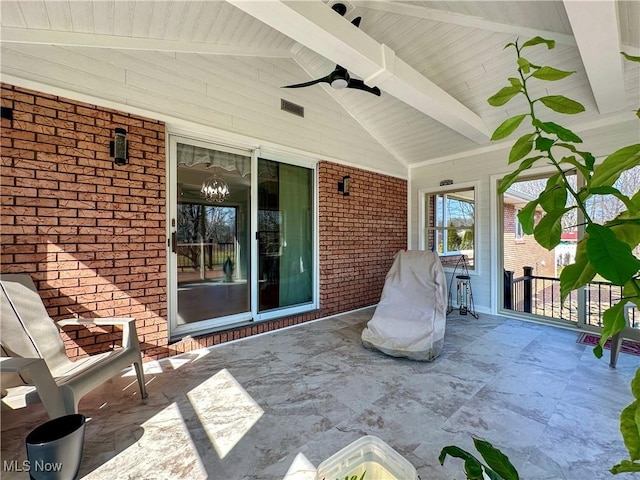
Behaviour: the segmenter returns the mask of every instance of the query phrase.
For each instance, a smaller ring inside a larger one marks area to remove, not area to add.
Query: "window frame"
[[[427,197],[437,195],[450,195],[460,192],[469,191],[473,192],[474,218],[472,231],[473,233],[473,265],[468,267],[470,275],[478,275],[480,270],[480,260],[478,248],[479,216],[478,212],[479,198],[479,182],[468,182],[422,189],[418,189],[419,213],[420,230],[419,239],[419,248],[422,250],[428,250],[428,230],[445,232],[445,249],[446,247],[446,227],[428,227]],[[444,271],[454,272],[455,266],[443,265]],[[460,251],[452,251],[444,253],[451,255],[459,255]],[[445,256],[439,253],[440,257]]]
[[[514,239],[516,242],[520,242],[524,241],[525,235],[523,229],[523,227],[518,217],[518,213],[522,210],[518,208],[514,208]]]

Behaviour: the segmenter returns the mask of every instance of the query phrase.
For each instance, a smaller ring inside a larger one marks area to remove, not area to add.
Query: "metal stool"
[[[454,278],[456,279],[457,303],[460,315],[470,315],[477,319],[479,316],[476,312],[473,297],[469,272],[466,259],[466,255],[461,255],[457,262],[451,277],[448,294],[448,300],[447,315],[453,310],[452,297],[452,286]],[[461,274],[457,275],[455,274],[460,268]]]

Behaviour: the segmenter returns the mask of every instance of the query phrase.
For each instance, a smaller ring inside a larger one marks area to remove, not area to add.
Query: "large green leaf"
[[[443,448],[440,453],[439,458],[440,465],[443,465],[447,455],[464,460],[465,470],[468,480],[483,480],[483,472],[482,465],[474,456],[462,449],[454,445],[450,445]]]
[[[577,150],[575,146],[570,144],[560,143],[556,143],[556,146],[561,146],[568,149],[577,154],[581,156],[585,161],[585,166],[591,171],[593,170],[595,162],[595,157],[589,152],[585,152]]]
[[[549,152],[551,148],[552,148],[554,144],[554,140],[550,138],[547,138],[542,136],[538,136],[535,141],[535,145],[537,150],[543,152]]]
[[[507,137],[516,130],[523,120],[529,114],[522,114],[510,118],[506,120],[496,128],[491,138],[491,141],[499,140]]]
[[[640,190],[629,199],[629,201],[632,207],[631,211],[622,211],[616,218],[605,223],[607,226],[620,224],[628,222],[632,223],[636,223],[640,222],[640,218],[636,212],[640,207]],[[640,242],[640,239],[637,240]]]
[[[631,382],[631,391],[633,395],[636,400],[640,400],[640,367],[636,372],[634,377]]]
[[[631,197],[631,201],[634,206],[634,210],[636,209],[640,209],[640,189]]]
[[[574,263],[565,267],[560,274],[560,286],[561,300],[563,303],[570,292],[586,285],[594,278],[596,271],[590,263],[588,257],[586,249],[586,240],[589,235],[585,235],[576,245],[576,251]]]
[[[505,104],[515,96],[521,91],[520,87],[508,86],[509,87],[504,87],[491,97],[487,100],[490,105],[495,106],[501,106]]]
[[[628,460],[624,460],[610,469],[610,472],[614,474],[640,472],[640,463],[632,462]]]
[[[498,192],[502,194],[507,191],[512,184],[516,182],[520,174],[524,171],[530,168],[538,159],[543,158],[543,156],[538,156],[534,157],[531,157],[524,160],[520,163],[517,169],[513,172],[505,176],[501,181],[498,187]]]
[[[640,297],[636,289],[635,279],[631,279],[623,288],[623,295],[624,299],[635,304],[638,309],[640,309]],[[640,389],[640,382],[638,386]],[[640,396],[636,398],[640,399]]]
[[[545,215],[534,229],[534,237],[538,244],[550,251],[560,243],[562,230],[562,217],[570,208],[562,208],[557,210],[552,210]]]
[[[608,339],[622,330],[627,324],[624,314],[624,308],[627,302],[626,300],[621,300],[606,310],[603,314],[603,328],[601,332],[600,346],[604,346]]]
[[[568,195],[565,183],[561,174],[558,173],[548,178],[545,189],[540,195],[538,200],[543,209],[547,212],[558,210],[565,207]]]
[[[599,186],[597,187],[590,187],[588,190],[590,194],[597,195],[609,195],[613,196],[617,198],[624,203],[628,211],[632,212],[636,212],[636,207],[632,200],[620,192],[617,188],[610,186]]]
[[[636,419],[640,410],[640,400],[636,400],[623,410],[620,416],[620,430],[622,434],[625,445],[629,453],[630,460],[633,461],[640,460],[640,435],[639,426]]]
[[[618,239],[615,233],[610,228],[596,224],[590,224],[585,231],[588,233],[587,246],[587,252],[590,262],[601,276],[610,281],[616,285],[623,285],[640,270],[640,261],[633,254],[630,246],[626,243]]]
[[[626,223],[622,223],[609,227],[615,235],[617,239],[625,243],[633,250],[640,242],[640,222],[629,219]],[[617,217],[617,219],[624,219],[628,214],[624,212]]]
[[[520,79],[518,78],[513,77],[509,77],[508,80],[512,86],[520,88],[522,87],[522,83]]]
[[[509,164],[513,163],[525,157],[529,153],[530,153],[533,147],[533,139],[536,134],[526,134],[518,139],[512,147],[509,154]]]
[[[623,172],[632,168],[640,164],[640,144],[634,144],[622,148],[611,154],[599,165],[595,169],[595,171],[589,183],[591,187],[604,186],[602,185],[610,186],[614,184]]]
[[[576,156],[571,156],[569,157],[564,157],[560,160],[559,164],[567,163],[577,168],[582,174],[585,178],[589,178],[590,174],[590,172],[585,165],[581,164],[575,157]]]
[[[580,113],[585,111],[584,106],[578,102],[570,99],[561,95],[551,95],[553,96],[548,96],[537,99],[549,108],[559,113],[568,114],[575,114]]]
[[[524,58],[520,57],[517,60],[518,65],[524,74],[528,74],[530,72],[531,66],[530,62]]]
[[[476,448],[486,462],[488,466],[505,480],[519,480],[519,474],[511,463],[507,456],[488,442],[477,438],[473,438],[474,443]]]
[[[531,76],[540,80],[555,81],[560,80],[567,77],[571,75],[576,72],[570,71],[564,71],[556,69],[548,66],[544,66],[534,72]]]
[[[628,54],[624,52],[619,52],[628,60],[634,62],[640,62],[640,56],[633,56]]]
[[[521,48],[532,46],[543,43],[546,44],[548,49],[553,49],[555,45],[555,41],[553,40],[548,40],[543,38],[539,36],[537,36],[523,43]]]
[[[520,211],[517,216],[520,223],[525,234],[529,235],[533,234],[534,230],[535,218],[535,214],[538,203],[537,199],[529,202]]]
[[[533,123],[534,125],[539,128],[546,133],[554,134],[561,140],[570,142],[581,143],[582,139],[570,130],[567,129],[553,122],[542,122],[536,119]]]

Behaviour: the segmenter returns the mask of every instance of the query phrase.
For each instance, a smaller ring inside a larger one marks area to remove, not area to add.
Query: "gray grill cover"
[[[443,348],[446,320],[447,294],[446,277],[437,253],[422,251],[399,251],[394,258],[394,262],[386,277],[380,301],[373,316],[362,333],[362,342],[365,347],[379,350],[388,355],[423,361],[433,361]]]

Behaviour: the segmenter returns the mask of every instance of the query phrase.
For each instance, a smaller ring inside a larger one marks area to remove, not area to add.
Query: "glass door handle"
[[[172,253],[176,253],[177,237],[177,232],[175,231],[171,233],[171,241],[170,239],[171,245]]]

